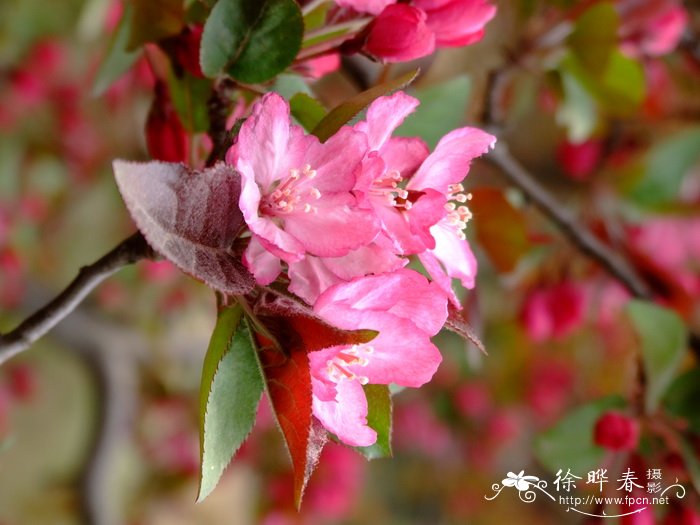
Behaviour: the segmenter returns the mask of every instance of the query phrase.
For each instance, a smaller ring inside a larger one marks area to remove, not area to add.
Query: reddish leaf
[[[471,191],[473,198],[468,204],[475,217],[472,224],[476,227],[477,240],[485,250],[495,267],[502,272],[509,272],[514,269],[518,261],[529,249],[530,245],[523,215],[508,202],[500,189],[494,188],[480,188]]]
[[[114,170],[118,186],[133,219],[151,246],[185,272],[202,281],[216,290],[230,294],[244,294],[253,289],[254,279],[232,251],[233,242],[244,225],[243,217],[237,205],[240,193],[240,176],[229,166],[220,164],[202,171],[191,170],[183,165],[160,162],[138,163],[122,161],[114,161]]]
[[[445,328],[461,336],[463,339],[471,341],[483,354],[487,355],[486,349],[483,343],[463,316],[463,311],[457,309],[452,305],[448,303],[448,317],[445,323]]]
[[[308,353],[337,345],[366,343],[376,337],[376,332],[369,330],[345,331],[332,326],[319,318],[306,306],[283,295],[267,292],[259,298],[254,308],[256,316],[275,340],[276,345],[265,336],[258,334],[258,340],[263,348],[259,353],[270,399],[291,456],[294,471],[295,499],[299,506],[307,482],[316,465],[327,436],[325,429],[312,417],[312,395]]]
[[[308,355],[301,347],[291,351],[288,355],[271,347],[262,349],[259,354],[271,403],[284,436],[292,461],[294,473],[295,498],[297,505],[300,505],[304,490],[311,474],[316,466],[327,437],[326,433],[314,419],[312,415],[312,405],[311,382]]]

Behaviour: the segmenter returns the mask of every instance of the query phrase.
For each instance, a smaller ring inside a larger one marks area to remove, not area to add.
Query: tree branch
[[[539,184],[531,174],[513,157],[505,143],[499,142],[487,158],[501,169],[502,173],[532,201],[549,219],[553,221],[570,241],[583,253],[595,260],[636,297],[647,299],[652,298],[651,290],[630,265],[618,254],[601,241],[588,230],[580,225],[576,218],[565,210],[552,194]]]
[[[143,259],[154,258],[154,253],[141,234],[137,233],[118,244],[115,248],[91,265],[81,268],[76,278],[57,296],[51,301],[33,314],[13,330],[5,334],[0,334],[0,365],[28,348],[74,310],[97,285],[123,267]]]

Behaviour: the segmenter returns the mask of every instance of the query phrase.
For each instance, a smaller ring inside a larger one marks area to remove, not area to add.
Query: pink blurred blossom
[[[526,297],[521,309],[521,320],[530,339],[536,342],[540,342],[552,339],[563,339],[575,331],[584,321],[588,300],[585,288],[579,284],[569,281],[564,281],[560,283],[532,290]]]
[[[455,403],[457,408],[461,414],[468,418],[473,419],[480,418],[486,415],[492,407],[492,402],[489,390],[484,384],[476,382],[472,382],[460,386],[454,395]]]
[[[637,420],[618,411],[608,411],[601,416],[596,422],[594,429],[594,442],[598,445],[607,449],[615,451],[630,451],[636,449],[639,440],[640,430],[639,424]]]
[[[618,0],[617,5],[621,21],[618,32],[622,42],[621,47],[623,52],[632,57],[664,55],[672,51],[678,43],[688,20],[688,14],[680,1],[676,0]]]
[[[586,180],[594,171],[598,166],[601,160],[603,149],[602,141],[593,138],[578,144],[565,141],[560,144],[557,149],[557,159],[564,173],[574,180]]]
[[[415,398],[408,403],[396,405],[394,413],[393,430],[395,446],[402,450],[418,452],[428,457],[437,458],[444,458],[450,454],[454,446],[453,438],[447,425],[437,417],[430,406],[423,399]]]
[[[574,373],[567,364],[555,362],[543,362],[535,365],[530,376],[526,393],[526,398],[530,407],[541,422],[546,423],[558,418],[566,406],[574,382]]]

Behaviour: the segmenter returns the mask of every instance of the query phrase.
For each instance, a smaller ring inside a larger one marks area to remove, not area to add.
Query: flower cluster
[[[226,160],[241,174],[240,208],[251,235],[243,260],[260,285],[267,285],[283,276],[291,291],[308,303],[319,317],[344,330],[369,329],[379,334],[371,343],[330,347],[310,354],[314,415],[346,444],[367,446],[376,440],[375,432],[367,426],[367,402],[361,385],[391,383],[417,387],[430,380],[440,362],[440,353],[430,340],[446,321],[448,301],[460,307],[451,282],[455,278],[472,288],[477,265],[463,232],[470,215],[461,181],[468,171],[471,160],[489,150],[495,138],[475,128],[460,128],[446,135],[431,154],[422,139],[392,137],[392,133],[416,107],[419,101],[401,92],[377,99],[368,109],[365,120],[342,128],[324,143],[291,122],[288,104],[278,94],[267,94],[254,106]],[[419,259],[432,280],[404,267],[411,255]]]

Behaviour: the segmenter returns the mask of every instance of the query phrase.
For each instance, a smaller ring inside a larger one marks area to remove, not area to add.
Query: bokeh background
[[[577,411],[606,398],[602,406],[632,407],[638,394],[639,339],[624,310],[628,293],[575,246],[485,159],[474,163],[467,184],[474,196],[468,235],[481,264],[476,288],[463,296],[471,323],[484,342],[488,355],[450,333],[436,338],[445,358],[435,379],[423,389],[398,392],[394,398],[394,458],[368,462],[353,450],[329,444],[299,512],[294,509],[289,461],[269,410],[262,406],[257,427],[208,501],[195,505],[198,466],[197,403],[201,365],[216,315],[212,292],[164,262],[148,262],[125,268],[102,285],[47,338],[0,369],[0,524],[267,524],[548,524],[588,523],[543,497],[528,505],[508,490],[490,502],[483,497],[510,472],[533,474],[549,481],[587,453],[617,472],[628,462],[661,468],[669,479],[679,477],[689,490],[681,505],[658,507],[648,523],[700,523],[688,460],[664,433],[664,425],[687,433],[691,449],[697,444],[696,389],[668,401],[664,413],[638,418],[643,440],[636,451],[613,452],[593,445],[592,426],[602,407],[582,419]],[[566,210],[628,257],[654,288],[659,302],[681,313],[690,327],[699,327],[700,259],[700,19],[695,2],[686,2],[687,22],[682,38],[670,51],[655,55],[639,47],[612,83],[612,96],[586,80],[565,57],[573,51],[585,62],[596,46],[573,49],[561,39],[529,55],[525,46],[596,3],[559,1],[502,2],[482,41],[468,48],[444,50],[418,62],[424,73],[410,90],[423,104],[400,132],[424,137],[432,147],[443,133],[464,124],[483,125],[484,100],[495,95],[500,117],[499,137]],[[112,159],[148,160],[144,128],[153,95],[153,77],[143,57],[111,85],[96,87],[123,6],[109,0],[4,0],[0,5],[0,328],[10,328],[65,286],[81,266],[95,260],[135,230],[117,190],[111,169]],[[309,85],[328,108],[358,91],[358,76],[370,80],[397,72],[355,56],[343,68]],[[688,353],[679,367],[696,384],[695,361]],[[288,75],[275,88],[292,94],[300,80]],[[493,70],[515,63],[501,85],[494,86]],[[562,454],[561,443],[573,445]]]

